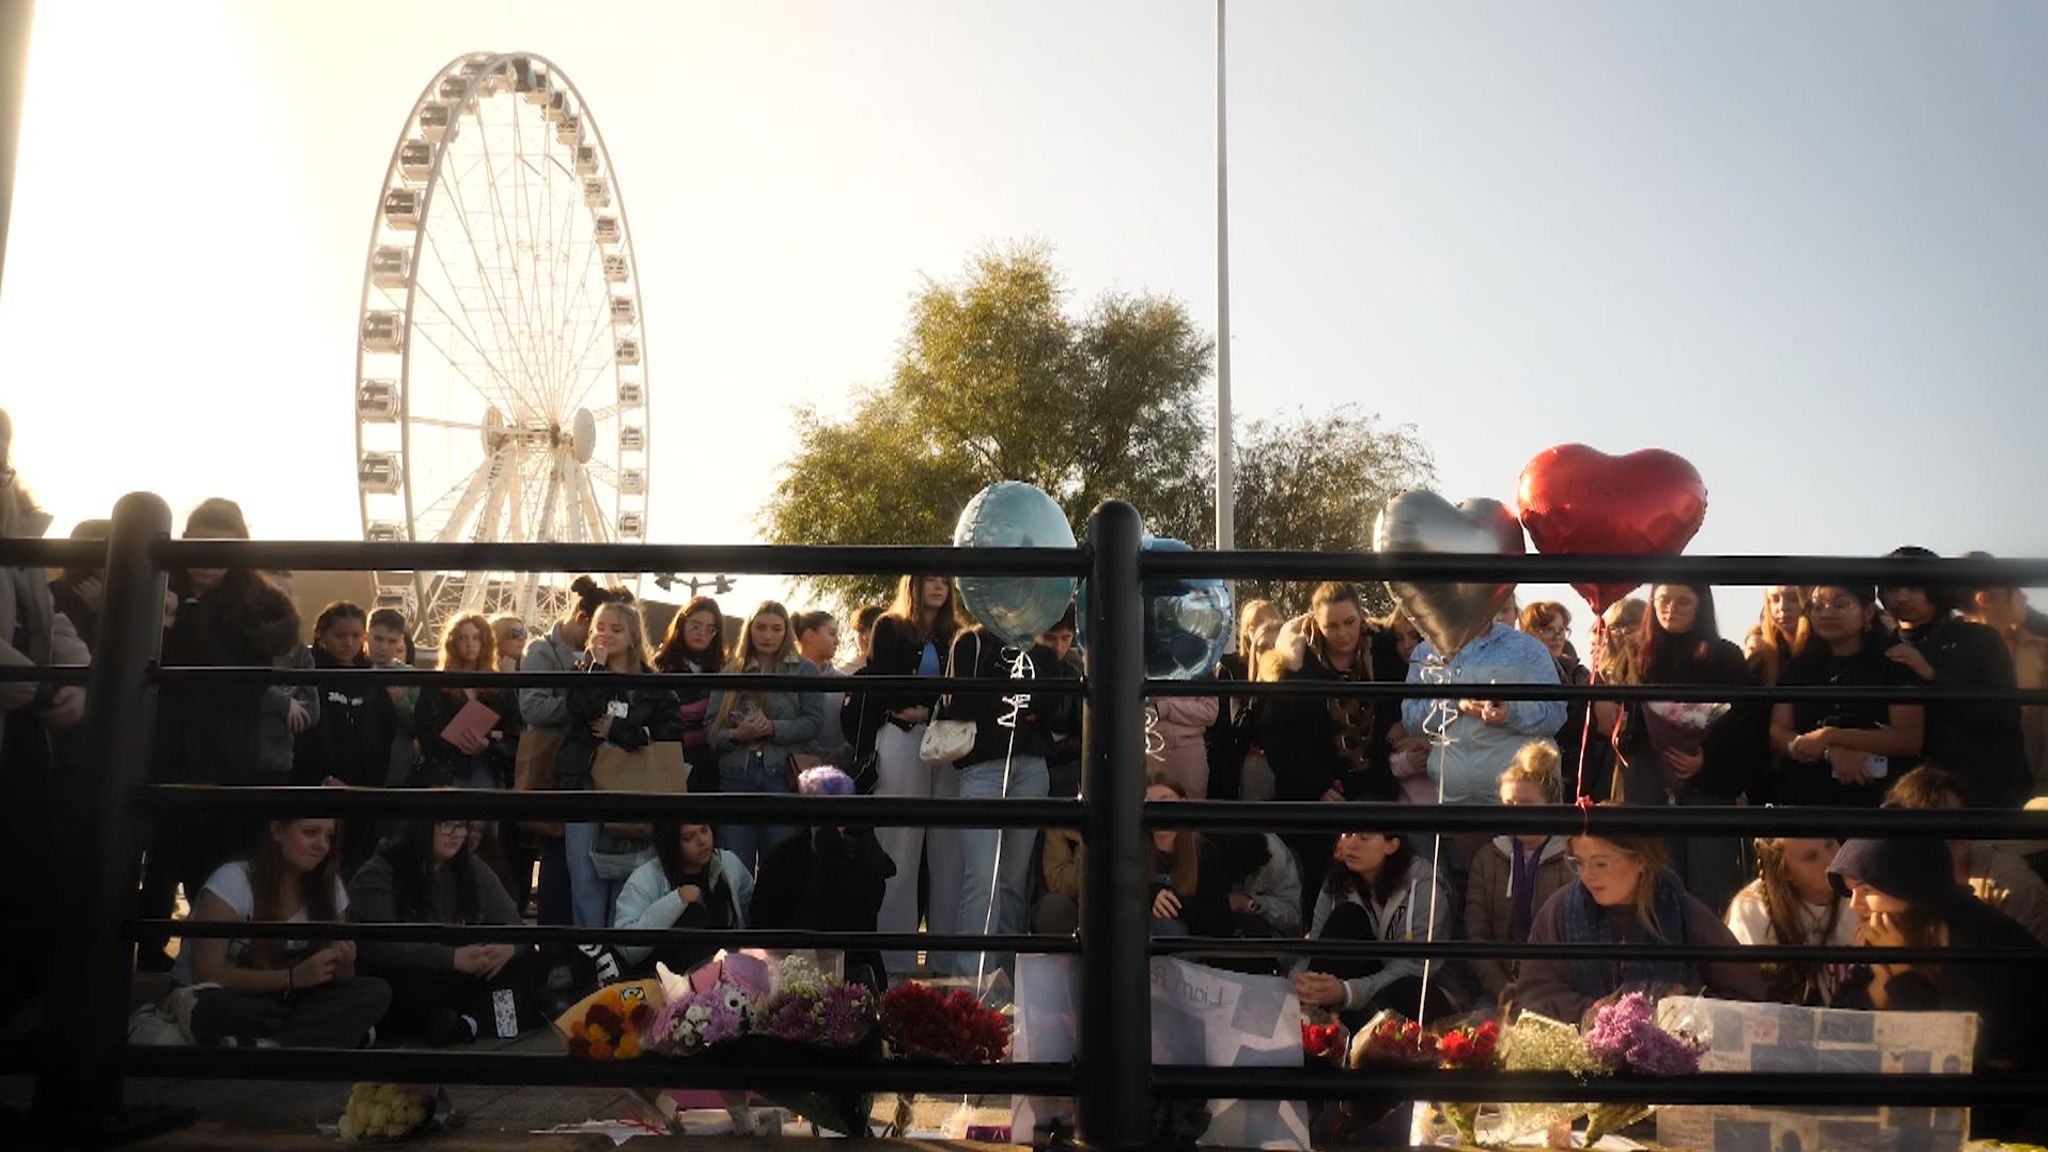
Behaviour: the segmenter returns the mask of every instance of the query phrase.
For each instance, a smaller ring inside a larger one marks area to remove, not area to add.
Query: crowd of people
[[[1808,701],[1671,710],[1647,703],[1487,700],[1488,684],[1585,684],[2039,687],[2048,681],[2048,630],[2017,588],[1775,587],[1739,644],[1722,633],[1707,586],[1662,583],[1600,615],[1588,661],[1574,651],[1566,605],[1514,607],[1447,658],[1400,615],[1372,616],[1356,586],[1325,582],[1293,619],[1263,600],[1247,603],[1210,697],[1155,699],[1146,712],[1148,798],[1435,804],[1809,805],[2013,808],[2048,790],[2048,722],[2039,706]],[[1081,705],[1074,695],[1030,692],[1028,680],[1081,675],[1072,612],[1022,653],[967,617],[947,576],[905,575],[892,602],[839,618],[765,602],[735,623],[708,597],[686,603],[657,641],[628,590],[579,577],[557,621],[457,616],[439,636],[437,668],[588,673],[571,688],[164,686],[151,777],[164,781],[485,789],[601,789],[628,763],[673,791],[986,797],[1078,796]],[[159,822],[147,840],[138,914],[167,918],[182,891],[192,920],[863,930],[969,935],[1077,931],[1085,846],[1073,831],[684,823],[251,820],[227,813]],[[1364,827],[1334,835],[1152,833],[1154,933],[1259,939],[1996,945],[2048,942],[2048,888],[2033,861],[1993,844],[1927,841],[1508,835],[1407,836]],[[171,972],[197,1043],[350,1045],[384,1034],[446,1044],[525,1030],[598,977],[702,960],[702,948],[577,949],[215,938],[142,942],[139,964]],[[1510,1004],[1573,1020],[1625,987],[1686,988],[1724,997],[1850,1007],[1971,1009],[1983,1015],[1988,1065],[2034,1068],[2041,1001],[1990,965],[1538,960],[1455,963],[1332,957],[1218,960],[1289,976],[1303,1004],[1358,1023],[1384,1007],[1427,1018]],[[304,645],[287,573],[226,569],[173,572],[162,648],[165,665],[396,668],[416,661],[406,618],[342,601],[323,606]],[[84,693],[75,687],[0,683],[0,758],[11,800],[6,849],[23,868],[48,859],[53,831],[35,818],[76,749]],[[100,576],[9,569],[0,585],[0,663],[54,665],[89,662]],[[1241,695],[1239,684],[1289,680],[1432,683],[1463,693],[1443,700]],[[933,973],[978,978],[1010,957],[930,952],[851,957],[877,983]],[[11,472],[0,470],[0,536],[37,536],[46,528]],[[188,538],[248,537],[237,506],[209,499],[187,518]],[[713,672],[818,678],[816,690],[693,688],[691,677]],[[990,680],[987,692],[866,691],[868,675]],[[614,678],[661,673],[653,687]]]

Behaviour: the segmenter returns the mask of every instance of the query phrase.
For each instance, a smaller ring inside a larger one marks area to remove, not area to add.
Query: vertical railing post
[[[1139,1149],[1148,1146],[1151,1129],[1151,1026],[1149,1006],[1149,918],[1145,911],[1150,882],[1143,822],[1144,784],[1142,606],[1138,574],[1142,521],[1131,504],[1108,500],[1092,514],[1088,531],[1093,563],[1089,577],[1086,664],[1089,685],[1083,737],[1086,853],[1081,914],[1082,967],[1079,1066],[1079,1136],[1088,1148]]]
[[[148,673],[162,639],[164,578],[150,557],[153,543],[170,532],[170,508],[155,494],[131,493],[116,503],[109,539],[101,629],[93,655],[83,727],[83,764],[59,786],[59,858],[52,863],[62,917],[52,928],[55,938],[49,954],[63,958],[66,987],[45,989],[45,1056],[36,1080],[35,1112],[40,1122],[74,1139],[92,1139],[78,1125],[102,1135],[134,1128],[122,1099],[121,1055],[132,992],[133,947],[125,927],[135,905],[139,868],[131,792],[144,780],[153,742],[154,701]]]

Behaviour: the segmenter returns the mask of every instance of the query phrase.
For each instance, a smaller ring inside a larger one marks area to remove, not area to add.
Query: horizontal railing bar
[[[1567,960],[1680,960],[1778,964],[1815,961],[1852,961],[1866,963],[2048,963],[2048,946],[2006,949],[1930,947],[1866,947],[1854,945],[1693,945],[1650,942],[1537,944],[1528,942],[1245,938],[1157,937],[1151,942],[1154,955],[1263,957],[1272,956],[1461,960],[1540,958]]]
[[[1079,952],[1079,942],[1072,936],[1005,934],[984,936],[766,929],[677,929],[585,928],[549,925],[452,925],[400,923],[247,921],[238,922],[140,918],[130,923],[131,934],[189,938],[347,940],[378,942],[419,942],[460,944],[505,942],[522,944],[595,943],[651,947],[707,945],[713,947],[855,951],[1012,952],[1062,954]]]
[[[1248,551],[1223,552],[1146,550],[1139,557],[1140,579],[1186,578],[1377,581],[1382,580],[1445,581],[1497,580],[1521,583],[1610,583],[1671,581],[1739,585],[1858,583],[1948,587],[2036,587],[2048,584],[2048,559],[2012,558],[1986,560],[1763,555],[1697,556],[1532,555],[1508,556],[1469,553]]]
[[[1146,680],[1147,696],[1294,698],[1352,697],[1406,699],[1566,700],[1722,702],[1894,702],[1903,704],[1945,702],[2048,704],[2048,689],[1998,689],[1926,685],[1721,685],[1589,684],[1577,685],[1517,683],[1498,684],[1296,680],[1270,681],[1200,680]]]
[[[97,570],[104,566],[109,546],[105,540],[75,540],[67,538],[51,538],[0,537],[0,568],[43,568],[54,572],[59,569],[70,569],[81,572]]]
[[[700,817],[708,822],[823,825],[1046,828],[1080,826],[1086,810],[1080,800],[1035,798],[974,799],[894,796],[811,796],[759,793],[678,794],[592,791],[512,791],[465,789],[383,789],[320,787],[232,787],[184,784],[138,786],[135,801],[149,812],[207,810],[264,813],[274,818],[351,815],[494,819],[594,821]]]
[[[83,665],[0,665],[0,683],[31,682],[49,683],[61,685],[82,685],[88,683],[91,675],[91,669]]]
[[[2048,1090],[2048,1076],[1987,1073],[1967,1075],[1826,1073],[1698,1073],[1681,1077],[1595,1076],[1581,1080],[1565,1073],[1440,1071],[1435,1069],[1226,1068],[1160,1064],[1153,1071],[1153,1090],[1160,1096],[1194,1098],[1322,1099],[1363,1097],[1458,1102],[1605,1102],[1680,1105],[1847,1105],[1969,1106],[2032,1103]]]
[[[1237,801],[1148,801],[1143,818],[1148,828],[1293,832],[1333,832],[1365,830],[1387,833],[1577,834],[1622,834],[1822,837],[1936,837],[1948,839],[2048,840],[2048,812],[1977,809],[1925,810],[1726,806],[1596,806],[1587,811],[1570,806],[1439,805],[1375,802]]]
[[[823,1092],[923,1092],[945,1094],[990,1094],[1071,1095],[1078,1086],[1072,1065],[1047,1063],[966,1065],[895,1061],[841,1064],[802,1059],[755,1065],[711,1059],[672,1060],[651,1057],[627,1061],[578,1060],[565,1055],[454,1051],[216,1048],[127,1046],[119,1054],[128,1075],[183,1078],[318,1081],[368,1080],[403,1083],[634,1088],[807,1089]]]
[[[971,548],[858,545],[726,545],[474,542],[470,543],[409,542],[181,540],[162,539],[152,546],[152,558],[160,569],[223,567],[303,571],[434,570],[539,573],[602,572],[648,573],[679,572],[786,575],[832,574],[900,576],[905,573],[987,576],[1082,576],[1089,567],[1086,548]]]
[[[852,691],[932,698],[947,692],[966,694],[1011,693],[1022,687],[1034,695],[1084,696],[1087,684],[1079,677],[1033,679],[1026,681],[985,678],[898,676],[855,677],[740,673],[607,673],[602,682],[609,687],[653,687],[677,690],[708,690],[738,688],[753,691],[838,693]],[[317,685],[373,684],[391,687],[404,685],[530,689],[590,686],[600,674],[587,671],[499,672],[416,669],[288,669],[253,666],[211,667],[172,665],[156,667],[151,674],[156,683],[198,687],[215,684],[294,684]]]

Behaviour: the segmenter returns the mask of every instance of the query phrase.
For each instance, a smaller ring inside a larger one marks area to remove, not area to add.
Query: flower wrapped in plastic
[[[1653,701],[1644,703],[1643,714],[1648,742],[1667,789],[1675,791],[1682,785],[1669,763],[1665,753],[1676,751],[1688,757],[1700,755],[1709,730],[1731,710],[1729,702],[1683,702]]]
[[[1498,1020],[1480,1019],[1443,1028],[1434,1039],[1437,1067],[1446,1071],[1485,1071],[1493,1069],[1498,1061],[1502,1030]],[[1471,1102],[1446,1102],[1430,1105],[1435,1113],[1452,1126],[1461,1142],[1468,1145],[1477,1144],[1481,1105]]]
[[[1577,1026],[1525,1010],[1502,1034],[1500,1068],[1510,1072],[1562,1072],[1582,1079],[1611,1071],[1607,1064],[1589,1052]],[[1492,1125],[1481,1125],[1481,1136],[1490,1143],[1508,1144],[1538,1132],[1547,1135],[1552,1146],[1569,1147],[1571,1125],[1594,1107],[1587,1103],[1503,1103]]]
[[[1688,1029],[1668,1030],[1656,1024],[1656,1004],[1650,994],[1632,991],[1599,1008],[1584,1040],[1589,1054],[1615,1073],[1667,1077],[1691,1075],[1698,1071],[1704,1047]],[[1591,1109],[1585,1143],[1590,1146],[1606,1134],[1620,1130],[1653,1114],[1657,1106],[1636,1104],[1602,1104]]]
[[[1417,1022],[1390,1010],[1382,1010],[1370,1019],[1352,1039],[1349,1055],[1350,1066],[1354,1068],[1381,1066],[1414,1066],[1434,1064],[1437,1060],[1436,1037]]]
[[[651,1049],[663,1055],[684,1057],[736,1040],[746,1033],[753,1011],[751,997],[737,985],[718,982],[705,989],[690,988],[669,999],[655,1016],[649,1031]]]
[[[1304,1017],[1300,1025],[1305,1060],[1312,1065],[1328,1064],[1342,1067],[1349,1045],[1349,1036],[1342,1022],[1334,1018],[1318,1021]]]
[[[996,1063],[1006,1059],[1011,1036],[1011,1020],[1007,1014],[986,1005],[964,988],[943,995],[926,983],[910,982],[889,990],[881,1000],[881,1016],[888,1044],[894,1053],[960,1064]]]
[[[638,1058],[649,1049],[655,1019],[667,1001],[659,980],[642,980],[609,985],[595,991],[557,1018],[554,1025],[566,1042],[570,1056],[600,1060],[628,1060]]]
[[[452,1112],[445,1090],[428,1087],[382,1083],[356,1083],[352,1088],[342,1113],[337,1120],[320,1125],[320,1132],[350,1143],[390,1142],[415,1136],[437,1128],[446,1128],[452,1121]]]

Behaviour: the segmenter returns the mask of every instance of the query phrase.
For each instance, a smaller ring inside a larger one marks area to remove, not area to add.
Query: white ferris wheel
[[[365,539],[372,542],[635,541],[646,535],[649,486],[648,397],[643,319],[630,232],[611,160],[588,107],[564,73],[538,55],[478,53],[457,58],[427,84],[399,135],[379,197],[363,281],[356,373],[357,479]],[[567,599],[566,578],[497,571],[376,571],[376,606],[404,610],[417,642],[432,647],[447,622],[460,614],[512,612],[537,625],[558,616]]]

